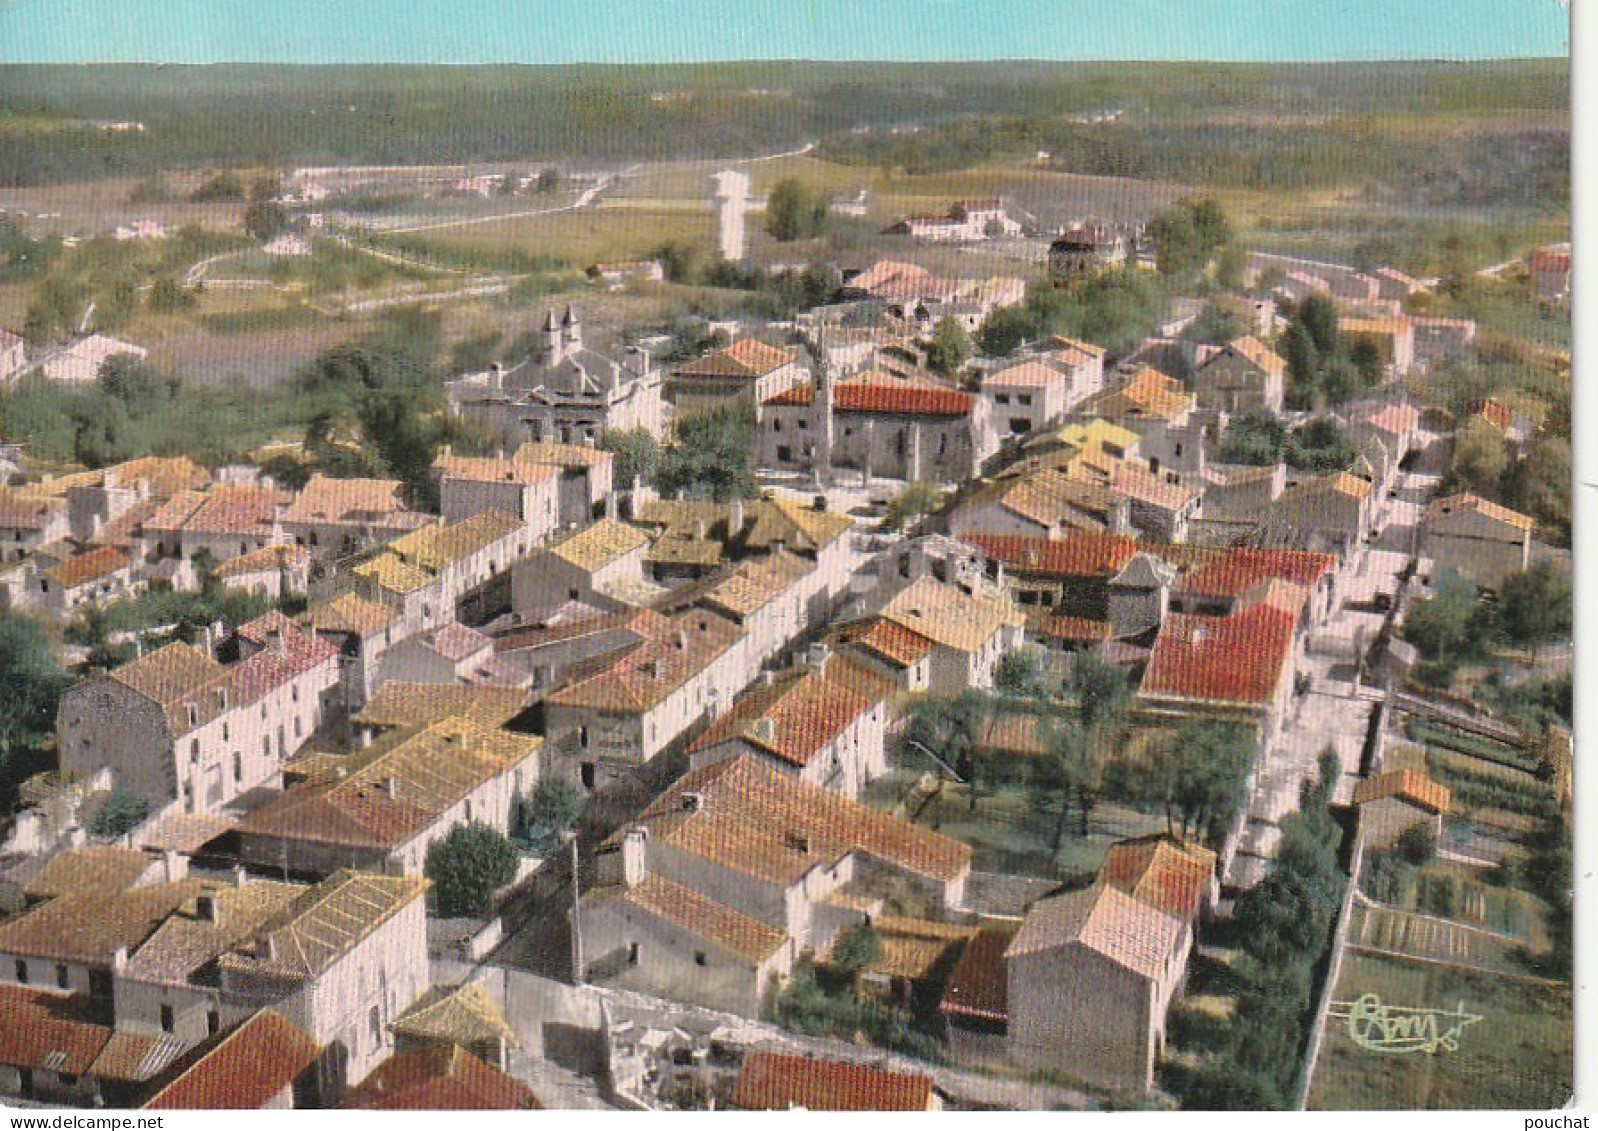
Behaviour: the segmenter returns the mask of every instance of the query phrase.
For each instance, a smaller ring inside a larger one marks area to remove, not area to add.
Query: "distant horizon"
[[[1458,63],[1570,58],[1569,9],[1563,0],[1460,0],[1446,7],[1431,0],[1056,0],[614,0],[473,0],[144,0],[0,0],[0,63],[51,65],[205,65],[592,66],[790,63],[951,63],[958,62],[1270,64]]]
[[[1020,56],[970,59],[914,58],[846,59],[811,57],[751,57],[708,60],[661,61],[616,61],[608,60],[532,61],[496,60],[464,62],[409,60],[371,61],[294,61],[235,59],[192,62],[141,60],[80,61],[14,60],[0,58],[0,67],[65,68],[292,68],[315,69],[350,68],[418,68],[439,69],[496,68],[539,68],[556,69],[580,67],[630,68],[681,68],[732,67],[762,64],[833,66],[912,65],[943,66],[1000,66],[1010,64],[1077,66],[1149,65],[1255,67],[1307,67],[1431,65],[1472,66],[1512,63],[1570,63],[1568,55],[1510,55],[1464,58],[1415,56],[1402,58],[1337,58],[1305,60],[1259,59],[1143,58],[1136,57],[1077,59]]]

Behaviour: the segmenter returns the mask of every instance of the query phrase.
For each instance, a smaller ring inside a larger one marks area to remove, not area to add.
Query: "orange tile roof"
[[[106,485],[132,488],[141,480],[148,484],[150,498],[164,500],[183,490],[201,491],[212,482],[210,470],[186,457],[151,457],[134,459],[105,469],[104,478]]]
[[[1406,404],[1388,404],[1377,410],[1360,415],[1356,419],[1360,422],[1394,435],[1400,435],[1413,431],[1419,426],[1420,416],[1419,412],[1414,406]]]
[[[1282,376],[1286,370],[1286,361],[1273,350],[1252,336],[1245,336],[1228,343],[1228,348],[1258,368],[1272,376]]]
[[[204,494],[182,490],[145,523],[148,530],[225,535],[269,535],[276,527],[280,508],[289,498],[275,488],[249,485],[220,485]]]
[[[1001,505],[1016,514],[1046,527],[1062,523],[1076,529],[1104,530],[1106,521],[1118,501],[1116,493],[1107,487],[1083,479],[1069,477],[1049,467],[1016,479],[1007,487],[1002,486]]]
[[[64,589],[70,589],[100,580],[132,565],[131,559],[119,549],[105,546],[77,555],[45,572],[44,576]]]
[[[736,738],[795,766],[806,767],[814,756],[875,705],[872,699],[809,671],[801,670],[764,687],[758,687],[742,696],[736,704],[688,747],[692,753]]]
[[[303,616],[304,621],[318,632],[350,634],[365,638],[373,636],[400,621],[400,613],[389,606],[368,600],[351,591],[310,607]]]
[[[1095,395],[1081,410],[1111,419],[1142,417],[1168,421],[1191,409],[1195,401],[1193,394],[1187,392],[1180,382],[1149,366],[1144,366],[1122,385]]]
[[[444,453],[437,457],[432,466],[434,472],[442,478],[481,483],[510,483],[523,486],[558,478],[561,472],[558,467],[544,463],[525,462],[515,459],[467,457]]]
[[[594,468],[613,463],[615,458],[613,453],[600,448],[574,444],[566,444],[549,441],[528,441],[521,444],[514,457],[517,461],[536,464],[543,464],[565,468]]]
[[[0,486],[0,528],[22,530],[43,530],[56,517],[66,517],[66,504],[64,499],[32,496]]]
[[[1470,493],[1463,493],[1432,501],[1422,521],[1429,524],[1453,513],[1471,513],[1509,525],[1523,531],[1535,529],[1535,519]]]
[[[1009,1018],[1008,1001],[1008,970],[1005,955],[1019,928],[1019,924],[995,924],[982,927],[967,944],[946,985],[939,1007],[940,1012],[953,1016],[1006,1024]]]
[[[85,891],[101,891],[112,894],[130,888],[153,862],[145,853],[136,849],[107,846],[86,846],[59,853],[48,861],[24,886],[24,895],[31,900],[47,899]]]
[[[1034,388],[1063,387],[1068,384],[1067,376],[1054,369],[1036,361],[1025,361],[988,375],[983,381],[983,387],[1022,388]]]
[[[746,1054],[735,1085],[731,1101],[734,1107],[752,1111],[803,1109],[813,1111],[927,1111],[932,1098],[932,1079],[925,1075],[896,1072],[869,1066],[758,1050]]]
[[[1271,702],[1292,651],[1297,617],[1264,604],[1228,617],[1171,615],[1160,628],[1138,693],[1146,697],[1169,698],[1213,703],[1258,706]]]
[[[688,363],[677,370],[680,375],[754,379],[775,371],[798,360],[798,353],[769,345],[752,338],[745,338]]]
[[[1422,772],[1410,769],[1385,772],[1363,780],[1356,786],[1353,800],[1357,806],[1388,798],[1397,798],[1433,813],[1445,813],[1450,806],[1451,791]]]
[[[934,641],[919,632],[886,618],[874,618],[863,629],[846,631],[844,640],[900,667],[909,667],[926,658],[934,648]]]
[[[267,571],[307,569],[311,562],[311,554],[306,548],[296,545],[279,544],[273,545],[232,558],[216,567],[213,573],[219,579],[236,578]]]
[[[340,1105],[342,1109],[444,1111],[503,1110],[534,1110],[544,1106],[526,1084],[504,1073],[456,1045],[399,1054],[380,1063],[362,1082],[346,1094]]]
[[[879,616],[930,639],[939,645],[965,652],[975,652],[992,640],[1004,627],[1022,624],[1022,615],[1006,602],[968,594],[929,575],[924,575],[911,583],[882,608]]]
[[[187,879],[173,883],[159,883],[117,892],[100,889],[83,889],[56,897],[0,924],[0,953],[77,963],[97,967],[109,967],[116,951],[124,947],[132,951],[148,938],[171,912],[207,886],[197,879]]]
[[[318,473],[313,475],[282,516],[285,522],[326,524],[330,523],[371,521],[391,516],[405,509],[401,497],[402,483],[397,480],[362,478],[333,478]]]
[[[748,754],[688,773],[644,811],[638,822],[657,840],[739,872],[782,884],[792,883],[815,866],[829,866],[850,852],[859,852],[909,872],[948,883],[969,871],[972,849],[951,838],[800,781]],[[695,809],[690,793],[698,796],[703,805]]]
[[[784,550],[780,552],[744,561],[708,588],[701,598],[702,603],[732,619],[739,620],[748,617],[789,591],[812,571],[812,564]]]
[[[633,626],[646,638],[640,646],[587,677],[575,680],[548,696],[546,702],[557,706],[582,707],[617,713],[641,713],[654,708],[728,650],[743,636],[742,628],[709,611],[691,611],[673,619],[651,614],[639,618]]]
[[[1078,944],[1085,946],[1126,969],[1157,982],[1167,975],[1168,963],[1178,947],[1184,927],[1180,921],[1116,889],[1101,883],[1090,888],[1039,901],[1029,909],[1024,923],[1006,951],[1006,960]]]
[[[206,693],[227,679],[228,670],[204,653],[186,643],[176,641],[111,671],[109,677],[159,705],[164,711],[170,733],[175,736],[183,734],[214,717],[221,708],[215,697]],[[195,707],[197,721],[191,724],[186,707],[191,704]]]
[[[1107,852],[1098,872],[1099,880],[1176,919],[1192,923],[1215,880],[1216,855],[1208,849],[1184,843],[1164,834],[1155,835],[1117,842]]]
[[[784,932],[655,873],[649,873],[638,885],[604,889],[594,894],[602,900],[616,898],[756,964],[764,962],[783,946],[787,939]]]
[[[273,1009],[262,1009],[235,1027],[143,1106],[153,1110],[258,1110],[289,1088],[314,1063],[320,1051],[315,1041]]]
[[[1050,614],[1040,620],[1036,628],[1037,633],[1045,638],[1072,641],[1101,642],[1110,639],[1113,627],[1111,623],[1072,616]]]
[[[77,996],[69,997],[13,985],[0,985],[0,1064],[32,1071],[46,1070],[74,1075],[85,1075],[111,1037],[112,1030],[94,1020],[95,1014],[87,1001]]]
[[[352,720],[363,725],[386,727],[421,726],[443,718],[458,717],[470,718],[485,726],[501,726],[525,710],[531,701],[528,692],[523,689],[495,687],[477,687],[455,684],[429,684],[387,680]]]

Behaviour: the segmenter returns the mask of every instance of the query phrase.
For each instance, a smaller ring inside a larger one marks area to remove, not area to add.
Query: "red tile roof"
[[[66,505],[62,499],[30,496],[8,488],[0,487],[0,529],[43,530],[54,518],[66,516]]]
[[[1098,873],[1098,879],[1175,918],[1192,922],[1209,893],[1215,877],[1216,858],[1213,852],[1198,846],[1184,844],[1163,833],[1115,843],[1108,851]]]
[[[850,689],[809,672],[805,670],[780,680],[767,687],[758,687],[740,698],[731,710],[689,745],[692,753],[736,738],[795,766],[805,767],[820,750],[835,740],[874,705],[872,701]]]
[[[50,1069],[57,1072],[78,1075],[84,1074],[105,1046],[111,1035],[109,1027],[95,1023],[88,1003],[80,997],[68,997],[13,985],[0,985],[0,1064],[30,1070]]]
[[[1041,620],[1036,629],[1037,634],[1048,639],[1089,642],[1102,642],[1111,638],[1113,627],[1109,622],[1056,614],[1050,614]]]
[[[1550,252],[1539,252],[1530,257],[1527,262],[1530,270],[1540,273],[1569,273],[1571,264],[1571,257],[1570,253]]]
[[[100,580],[120,570],[130,567],[132,562],[120,549],[105,546],[77,555],[46,571],[45,575],[63,588],[68,589]]]
[[[946,986],[939,1006],[940,1012],[954,1017],[1008,1023],[1008,971],[1005,954],[1020,924],[986,925],[969,941]]]
[[[756,1050],[745,1056],[732,1096],[732,1105],[747,1110],[786,1110],[798,1108],[814,1111],[926,1111],[931,1103],[932,1078],[924,1075],[901,1073],[867,1066]]]
[[[396,1055],[381,1063],[356,1087],[347,1094],[340,1106],[345,1109],[449,1111],[542,1109],[543,1105],[526,1084],[509,1076],[457,1046],[428,1049]]]
[[[320,1049],[302,1030],[271,1009],[264,1009],[237,1026],[144,1105],[147,1109],[166,1110],[192,1109],[215,1110],[260,1109],[287,1088],[315,1061]]]
[[[657,706],[734,645],[743,635],[743,630],[722,617],[707,611],[692,611],[676,618],[665,618],[653,613],[638,618],[631,627],[645,637],[643,644],[588,677],[572,681],[548,697],[551,704],[626,713],[642,713]]]
[[[1271,606],[1264,603],[1229,617],[1171,615],[1159,630],[1139,691],[1142,696],[1255,706],[1267,704],[1274,696],[1285,664],[1290,660],[1297,618]]]
[[[972,395],[926,381],[899,379],[883,373],[873,372],[833,386],[833,400],[835,411],[942,416],[963,416],[971,413]]]
[[[873,619],[863,630],[850,630],[845,633],[845,641],[899,667],[909,667],[928,657],[934,646],[934,642],[922,634],[886,618]]]
[[[982,549],[988,559],[1025,572],[1058,576],[1113,576],[1141,549],[1137,539],[1127,536],[1096,532],[1075,532],[1057,540],[1018,536],[968,533],[960,535],[963,540]]]
[[[603,889],[596,898],[618,898],[700,938],[756,964],[764,962],[786,942],[784,932],[660,875],[651,873],[635,886]]]
[[[1453,513],[1474,513],[1524,531],[1535,528],[1535,519],[1470,493],[1462,493],[1432,502],[1423,518],[1423,525],[1429,525]]]

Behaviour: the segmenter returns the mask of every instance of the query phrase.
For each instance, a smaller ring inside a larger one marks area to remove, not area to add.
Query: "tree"
[[[1571,447],[1568,436],[1542,435],[1532,441],[1525,457],[1511,466],[1504,475],[1503,495],[1510,505],[1537,519],[1543,536],[1561,545],[1569,545],[1571,537],[1572,510],[1571,489],[1572,478]]]
[[[1287,433],[1285,425],[1267,409],[1252,409],[1231,418],[1222,436],[1218,455],[1222,462],[1257,466],[1273,466],[1283,459]]]
[[[1500,585],[1497,613],[1500,623],[1508,638],[1526,643],[1529,661],[1535,666],[1538,645],[1553,636],[1568,634],[1572,626],[1572,584],[1570,575],[1549,560],[1535,562],[1528,570],[1509,575]]]
[[[425,876],[432,882],[439,916],[446,917],[483,916],[491,909],[494,893],[514,880],[517,868],[517,854],[513,844],[490,826],[476,821],[455,825],[447,835],[429,846],[424,867]]]
[[[691,415],[677,421],[674,436],[662,453],[655,476],[656,486],[663,497],[671,497],[680,492],[693,497],[709,497],[721,503],[735,498],[751,498],[757,494],[755,459],[756,420],[752,405],[740,403]]]
[[[1340,352],[1339,316],[1335,305],[1330,298],[1312,293],[1304,299],[1299,308],[1296,319],[1306,330],[1318,354],[1324,357],[1330,357]]]
[[[818,236],[824,230],[828,209],[828,201],[797,178],[790,177],[777,181],[768,194],[766,210],[766,227],[769,234],[778,241],[785,242]]]
[[[121,399],[97,391],[80,397],[69,409],[74,431],[74,457],[89,468],[97,468],[120,462],[132,457],[134,453],[130,415],[125,404]]]
[[[1403,637],[1414,645],[1424,659],[1434,661],[1458,660],[1473,654],[1481,642],[1483,622],[1477,611],[1477,591],[1473,584],[1453,573],[1445,573],[1433,584],[1434,596],[1412,603],[1403,623]]]
[[[864,922],[849,927],[840,932],[829,953],[829,965],[852,980],[882,955],[881,937],[873,927]]]
[[[978,330],[975,343],[985,357],[1003,357],[1012,353],[1037,334],[1036,322],[1027,309],[1019,305],[997,307],[985,317]]]
[[[1437,839],[1433,826],[1426,822],[1421,822],[1404,829],[1400,834],[1396,843],[1397,854],[1407,863],[1416,866],[1422,866],[1429,863],[1435,858],[1437,849]]]
[[[1244,786],[1258,748],[1244,729],[1225,723],[1187,721],[1181,724],[1161,747],[1155,776],[1156,788],[1165,807],[1168,832],[1187,838],[1199,833],[1208,843],[1219,846],[1233,822],[1244,799]]]
[[[269,199],[252,200],[247,206],[243,218],[243,225],[246,235],[261,243],[268,243],[287,228],[289,219],[287,212],[282,205]]]
[[[1243,314],[1234,307],[1220,302],[1210,302],[1183,335],[1184,339],[1213,344],[1228,343],[1244,335],[1249,330],[1249,325]]]
[[[977,797],[977,769],[975,752],[991,709],[989,698],[979,691],[968,690],[955,697],[930,697],[917,703],[911,712],[904,743],[907,758],[925,759],[924,747],[968,783],[968,806],[974,811]]]
[[[611,452],[615,457],[613,480],[618,490],[630,490],[636,483],[647,483],[653,479],[661,457],[660,445],[653,435],[643,428],[626,430],[603,429],[598,438],[598,446],[603,450]]]
[[[1044,694],[1044,672],[1041,658],[1034,648],[1017,648],[1001,656],[995,669],[994,684],[996,690],[1015,698],[1035,698]]]
[[[1454,479],[1463,487],[1478,494],[1496,495],[1510,463],[1508,448],[1502,435],[1486,420],[1478,416],[1470,419],[1456,434],[1451,471]]]
[[[1293,320],[1285,330],[1281,343],[1281,352],[1287,367],[1285,398],[1289,407],[1302,410],[1314,407],[1319,388],[1320,355],[1309,332],[1301,321]]]
[[[1192,279],[1203,272],[1211,259],[1231,238],[1230,228],[1223,211],[1215,201],[1206,199],[1198,201],[1182,201],[1172,208],[1158,214],[1149,223],[1149,238],[1154,247],[1156,262],[1161,273],[1179,279]]]
[[[25,317],[24,336],[31,341],[61,341],[74,334],[82,320],[89,298],[87,289],[81,281],[53,275],[44,279],[33,290]]]
[[[88,823],[87,830],[93,836],[104,838],[120,837],[138,827],[148,816],[150,808],[148,800],[118,785],[107,796]]]
[[[102,392],[121,401],[131,409],[146,408],[156,401],[172,395],[177,390],[177,382],[146,361],[128,353],[110,356],[101,366],[97,378],[97,385]]]
[[[1044,765],[1044,774],[1051,776],[1060,793],[1060,809],[1051,844],[1058,851],[1067,812],[1074,802],[1079,818],[1079,836],[1088,836],[1090,817],[1102,794],[1105,764],[1111,751],[1123,738],[1129,690],[1124,674],[1116,667],[1088,653],[1075,657],[1065,691],[1077,703],[1077,718],[1045,727],[1045,739],[1052,757]]]
[[[964,327],[951,316],[946,315],[936,324],[927,352],[929,368],[946,377],[954,377],[969,359],[972,351],[972,342]]]
[[[561,187],[563,179],[559,170],[552,166],[541,169],[536,181],[536,189],[539,193],[546,194],[555,192]]]
[[[523,824],[527,837],[541,851],[550,852],[559,844],[561,837],[575,829],[582,815],[585,805],[585,797],[579,790],[562,780],[555,778],[541,778],[531,798],[524,803]]]
[[[192,305],[194,301],[194,295],[185,288],[176,276],[171,274],[162,274],[153,279],[148,299],[148,305],[151,311],[158,314],[169,314],[178,312]]]
[[[1283,455],[1289,466],[1299,470],[1322,472],[1340,471],[1349,467],[1357,457],[1357,451],[1330,417],[1317,417],[1288,435],[1284,444]]]
[[[692,243],[681,239],[671,239],[657,245],[650,256],[660,262],[665,281],[677,283],[691,283],[697,278],[699,249]]]
[[[0,711],[0,812],[10,812],[15,802],[16,788],[24,778],[45,768],[45,751],[54,738],[56,716],[60,698],[72,681],[56,660],[48,638],[38,623],[0,611],[0,688],[4,688],[5,708]]]
[[[229,170],[224,170],[212,176],[190,194],[189,201],[198,203],[215,202],[241,202],[246,198],[243,184],[235,173]]]

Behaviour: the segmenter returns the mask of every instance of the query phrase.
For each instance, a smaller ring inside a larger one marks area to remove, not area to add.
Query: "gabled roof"
[[[1396,798],[1432,813],[1443,813],[1447,811],[1451,798],[1451,791],[1422,772],[1410,769],[1385,772],[1360,781],[1355,789],[1353,801],[1358,806],[1388,798]]]
[[[798,361],[799,355],[795,352],[766,344],[751,338],[745,338],[681,366],[676,373],[686,376],[756,379]]]
[[[1103,530],[1117,502],[1117,494],[1105,486],[1070,477],[1050,468],[1044,468],[1010,481],[997,484],[1001,506],[1019,516],[1047,527],[1061,524],[1074,529]]]
[[[306,890],[303,886],[256,878],[242,884],[215,884],[189,894],[129,956],[123,973],[130,981],[187,987],[215,959],[255,933],[262,923],[289,905]],[[201,897],[207,901],[208,909],[202,912]]]
[[[401,497],[402,483],[397,480],[362,478],[333,478],[318,473],[313,475],[282,516],[285,522],[312,523],[324,524],[380,521],[405,509]]]
[[[1271,376],[1282,376],[1286,370],[1286,361],[1273,350],[1252,336],[1243,336],[1227,344],[1224,348],[1247,361],[1258,369]]]
[[[1463,493],[1432,501],[1422,521],[1429,525],[1454,514],[1474,514],[1512,527],[1523,532],[1536,528],[1535,519],[1470,493]]]
[[[0,529],[42,530],[54,520],[66,515],[66,502],[60,498],[36,495],[0,486]]]
[[[1215,881],[1216,853],[1197,845],[1188,844],[1162,833],[1116,842],[1108,851],[1098,873],[1099,880],[1176,919],[1192,923]]]
[[[990,387],[1007,388],[1038,388],[1063,387],[1069,384],[1068,378],[1056,369],[1036,361],[1023,361],[988,375],[983,380],[984,390]]]
[[[433,472],[442,478],[478,483],[509,483],[521,487],[558,478],[560,474],[559,468],[551,464],[521,461],[516,459],[459,456],[445,452],[436,457],[432,466]]]
[[[637,822],[656,840],[736,871],[777,883],[792,883],[816,866],[830,866],[851,852],[860,852],[892,866],[942,882],[950,882],[969,871],[972,851],[970,847],[943,835],[795,779],[751,755],[744,755],[688,773],[646,809]],[[617,844],[625,828],[611,838]]]
[[[931,1102],[932,1082],[929,1076],[891,1071],[871,1066],[758,1050],[746,1054],[732,1094],[732,1106],[752,1111],[803,1109],[813,1111],[925,1111]]]
[[[341,870],[306,892],[260,927],[255,940],[220,957],[223,978],[288,982],[300,982],[315,977],[409,904],[422,898],[428,882],[418,877],[395,877]]]
[[[1008,1000],[1008,973],[1005,955],[1021,924],[993,924],[983,926],[967,944],[945,987],[938,1009],[946,1015],[1007,1024],[1009,1019]]]
[[[749,559],[737,565],[728,574],[712,584],[700,598],[701,603],[732,619],[741,620],[748,617],[789,591],[813,570],[813,564],[784,550],[763,557]]]
[[[146,528],[155,531],[210,535],[262,536],[271,534],[277,525],[279,510],[288,500],[288,496],[273,487],[237,484],[221,484],[206,492],[180,491],[146,521]]]
[[[999,601],[972,596],[929,575],[917,579],[898,594],[881,610],[881,617],[932,640],[937,644],[961,651],[970,652],[978,650],[1005,627],[1022,624],[1022,616],[1018,611]]]
[[[201,490],[211,483],[212,477],[209,470],[187,457],[164,457],[149,456],[134,459],[103,469],[104,485],[131,488],[143,480],[148,486],[150,497],[159,500],[169,498],[180,490]]]
[[[1278,501],[1281,506],[1295,501],[1310,500],[1327,496],[1336,496],[1353,500],[1363,500],[1371,497],[1372,487],[1370,482],[1344,470],[1309,478],[1286,490]]]
[[[542,740],[457,718],[438,720],[420,730],[386,737],[380,744],[339,759],[338,772],[295,786],[241,818],[238,828],[243,835],[387,851],[397,850],[438,822],[472,792],[534,757]]]
[[[544,1107],[527,1085],[489,1065],[458,1046],[425,1049],[396,1055],[380,1063],[361,1083],[347,1093],[339,1106],[344,1109],[446,1111],[500,1110],[530,1110]]]
[[[82,996],[51,993],[14,985],[0,985],[0,1064],[34,1072],[48,1072],[132,1083],[145,1082],[166,1066],[182,1049],[181,1043],[167,1035],[119,1033],[99,1022],[100,1009]]]
[[[569,468],[591,468],[600,467],[614,462],[614,454],[604,449],[582,445],[561,443],[550,441],[526,441],[519,446],[514,457],[516,461]]]
[[[743,695],[729,712],[712,725],[689,746],[690,753],[737,739],[794,766],[805,767],[819,751],[839,737],[854,721],[873,708],[875,702],[856,691],[801,668],[767,686],[758,687]]]
[[[860,648],[874,656],[900,668],[910,667],[929,656],[935,644],[932,639],[895,621],[879,617],[862,624],[845,629],[840,636],[840,642]]]
[[[279,544],[270,546],[231,558],[216,567],[212,574],[219,579],[236,578],[267,571],[304,569],[309,567],[312,555],[306,548],[297,545]]]
[[[637,619],[632,626],[645,638],[639,646],[584,678],[576,679],[547,697],[547,704],[588,708],[623,714],[641,713],[655,707],[733,646],[744,634],[742,628],[709,611],[694,610],[672,619],[652,613]]]
[[[899,378],[881,371],[873,370],[839,383],[833,387],[833,404],[836,411],[953,417],[970,415],[973,399],[971,395],[926,378]]]
[[[522,529],[524,525],[510,515],[496,510],[487,510],[452,524],[434,524],[405,535],[389,544],[388,552],[405,562],[430,573],[435,573],[444,567],[458,562],[499,540]]]
[[[384,683],[352,720],[357,723],[370,726],[391,727],[425,726],[437,720],[456,717],[470,719],[485,727],[500,727],[529,706],[529,695],[524,689],[389,681]]]
[[[549,552],[573,565],[590,572],[597,570],[634,551],[648,545],[648,536],[637,528],[610,518],[603,518],[550,546]]]
[[[155,1110],[259,1110],[288,1088],[315,1062],[320,1050],[313,1040],[274,1010],[265,1008],[240,1023],[143,1106]]]
[[[1220,617],[1173,614],[1161,625],[1139,689],[1139,696],[1256,707],[1270,703],[1292,651],[1298,617],[1263,603],[1246,611]]]
[[[520,1047],[520,1041],[484,988],[476,982],[458,986],[433,985],[388,1027],[397,1035],[419,1041],[470,1046],[479,1042],[501,1041],[510,1047]]]
[[[619,900],[669,923],[683,931],[713,944],[754,964],[765,962],[788,941],[784,932],[656,873],[649,873],[636,885],[599,889],[590,898],[601,900]]]
[[[1146,365],[1120,386],[1097,394],[1082,406],[1080,411],[1112,419],[1148,419],[1168,421],[1191,409],[1196,401],[1193,394],[1187,392],[1180,382]]]
[[[401,614],[389,606],[368,600],[353,592],[348,592],[310,607],[304,615],[305,621],[317,632],[348,634],[367,639],[399,622]]]
[[[102,891],[111,894],[131,888],[153,862],[145,853],[136,849],[108,846],[86,846],[59,853],[47,861],[24,886],[24,894],[29,900],[46,899],[75,893]]]
[[[1179,944],[1184,927],[1180,921],[1111,886],[1097,884],[1090,888],[1039,901],[1030,908],[1024,922],[1006,951],[1006,960],[1078,944],[1107,958],[1115,964],[1151,980],[1162,980]]]
[[[77,555],[46,571],[43,575],[64,589],[70,589],[100,580],[132,565],[131,559],[122,551],[113,547],[105,546]]]
[[[173,910],[208,886],[194,878],[170,883],[159,883],[118,891],[89,888],[63,894],[0,924],[0,953],[78,963],[93,967],[109,967],[116,952],[123,947],[132,951],[147,939]]]
[[[227,669],[203,652],[181,641],[175,641],[113,670],[107,676],[143,696],[162,708],[169,732],[174,736],[183,734],[214,717],[220,709],[215,696],[206,694],[207,690],[220,685],[228,676]],[[191,723],[186,708],[191,703],[196,709],[196,722]]]

